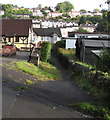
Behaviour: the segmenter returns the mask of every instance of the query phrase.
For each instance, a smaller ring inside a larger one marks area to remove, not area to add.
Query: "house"
[[[32,20],[28,19],[29,20],[25,19],[2,19],[2,35],[1,33],[2,39],[2,45],[8,44],[12,44],[16,46],[16,47],[21,49],[23,47],[29,47],[30,45],[30,43],[32,39]]]
[[[76,11],[72,11],[68,12],[68,15],[72,18],[78,16],[80,16],[80,12]]]
[[[97,24],[82,24],[78,27],[86,30],[87,30],[87,31],[92,33],[93,32],[94,32],[97,27]]]
[[[104,48],[110,49],[110,40],[108,39],[94,38],[88,39],[90,38],[77,38],[76,43],[76,54],[78,57],[80,61],[93,65],[96,65],[98,61],[99,56],[102,50],[106,49]]]
[[[34,32],[33,37],[33,41],[36,45],[36,47],[39,41],[43,42],[44,41],[48,41],[52,43],[56,43],[57,41],[61,40],[61,36],[62,38],[61,33],[61,32],[59,28],[34,28],[33,31]]]
[[[5,12],[2,10],[0,10],[0,16],[4,15]]]
[[[47,15],[50,17],[55,17],[62,16],[62,13],[58,12],[51,12]]]
[[[12,14],[18,18],[30,18],[30,14]]]
[[[42,12],[39,10],[40,11],[36,10],[38,11],[33,11],[32,14],[32,16],[36,16],[43,17],[44,16]]]
[[[37,19],[33,19],[32,22],[33,29],[34,28],[40,28],[41,26],[41,21]]]
[[[95,16],[102,16],[102,13],[100,12],[91,12],[87,11],[89,12],[82,12],[81,11],[80,16],[92,16],[90,17]]]

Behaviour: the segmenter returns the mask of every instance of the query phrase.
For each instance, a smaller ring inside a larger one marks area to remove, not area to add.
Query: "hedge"
[[[49,42],[43,42],[41,46],[41,61],[46,62],[48,62],[50,60],[51,52],[52,44]]]

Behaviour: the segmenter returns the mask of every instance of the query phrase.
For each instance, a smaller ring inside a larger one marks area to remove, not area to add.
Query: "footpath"
[[[81,102],[91,102],[92,100],[91,96],[88,95],[87,92],[76,86],[71,79],[70,76],[66,70],[61,66],[56,58],[53,58],[52,62],[61,72],[62,78],[64,79],[60,80],[52,81],[40,82],[36,80],[36,78],[30,75],[18,70],[12,69],[10,66],[12,61],[15,60],[25,60],[29,57],[20,57],[21,52],[20,54],[19,52],[17,57],[13,59],[13,57],[9,58],[3,58],[2,74],[3,86],[3,116],[8,118],[20,118],[18,117],[25,118],[84,118],[88,118],[91,116],[87,116],[73,109],[68,107],[68,104],[76,103]],[[24,82],[26,79],[31,80],[35,82],[35,84],[29,85],[24,85]],[[24,52],[22,56],[25,55]]]

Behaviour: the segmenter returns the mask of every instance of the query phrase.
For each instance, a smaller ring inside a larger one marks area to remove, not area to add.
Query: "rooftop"
[[[30,20],[24,19],[2,19],[2,35],[9,36],[28,36],[29,34],[29,28],[30,28],[32,24],[32,20],[28,19]]]

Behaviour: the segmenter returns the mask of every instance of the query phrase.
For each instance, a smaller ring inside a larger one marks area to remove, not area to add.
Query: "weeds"
[[[101,106],[93,105],[94,104],[83,102],[85,103],[81,103],[71,104],[68,106],[74,107],[80,110],[81,110],[81,112],[92,115],[95,117],[100,119],[100,118],[104,120],[110,120],[110,110],[107,108]]]

